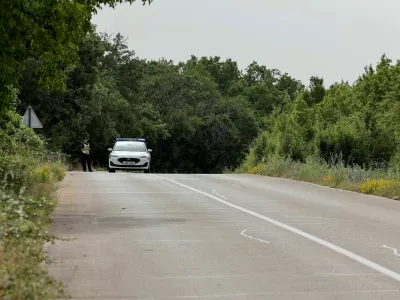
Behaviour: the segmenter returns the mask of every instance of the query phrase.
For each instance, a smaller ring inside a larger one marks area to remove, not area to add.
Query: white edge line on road
[[[222,195],[220,195],[220,194],[215,191],[217,190],[213,190],[213,194],[214,194],[218,196],[221,198],[226,199],[224,200],[228,199]]]
[[[168,181],[185,188],[215,200],[221,203],[251,215],[275,225],[312,241],[318,244],[330,249],[364,265],[385,275],[400,282],[400,274],[393,271],[376,263],[354,253],[341,247],[322,239],[307,233],[298,229],[275,220],[255,212],[242,207],[219,198],[215,196],[202,191],[184,184],[178,182],[174,180],[156,175],[152,175],[164,180]]]
[[[227,198],[217,193],[216,194],[216,195],[224,199],[228,199]]]

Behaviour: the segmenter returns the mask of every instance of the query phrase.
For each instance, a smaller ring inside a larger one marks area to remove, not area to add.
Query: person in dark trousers
[[[89,172],[93,172],[92,168],[91,167],[90,150],[90,146],[86,137],[83,141],[83,142],[81,145],[81,153],[82,157],[81,159],[83,170],[85,173],[86,171],[86,165],[87,163],[88,167]]]

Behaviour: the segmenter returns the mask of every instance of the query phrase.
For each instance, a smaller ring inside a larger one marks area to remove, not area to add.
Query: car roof
[[[133,141],[146,142],[147,140],[143,138],[116,138],[116,141]]]
[[[118,141],[114,144],[116,145],[127,144],[140,144],[145,146],[146,148],[146,143],[139,141]]]

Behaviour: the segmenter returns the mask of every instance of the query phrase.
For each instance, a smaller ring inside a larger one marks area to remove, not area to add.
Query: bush
[[[330,160],[335,164],[329,164],[324,161],[317,158],[308,158],[305,163],[293,161],[292,159],[276,157],[271,157],[256,165],[245,164],[236,171],[240,173],[256,174],[274,177],[279,177],[310,182],[336,188],[343,189],[396,199],[400,199],[400,174],[397,169],[391,169],[379,164],[372,164],[375,166],[368,169],[355,165],[347,168],[339,156]]]
[[[42,254],[42,245],[38,244],[34,246],[27,248],[23,245],[15,245],[7,249],[0,246],[0,299],[11,299],[15,300],[32,299],[54,299],[65,298],[63,291],[62,285],[53,279],[44,268],[38,268],[38,266],[45,258]]]
[[[58,181],[62,181],[64,178],[66,174],[66,169],[64,165],[59,161],[59,162],[51,164],[51,172],[56,180]]]
[[[378,180],[374,179],[372,180],[368,180],[362,184],[361,185],[361,192],[367,194],[372,194],[385,196],[390,195],[394,198],[399,199],[400,191],[400,182],[395,180],[388,180],[380,179]]]
[[[29,165],[33,162],[39,163],[29,158],[19,157],[15,160],[10,162],[10,166],[15,167],[15,172],[8,172],[11,176],[4,177],[3,185],[0,189],[0,196],[2,200],[0,204],[0,299],[55,299],[63,295],[61,286],[50,277],[46,269],[40,266],[46,258],[42,251],[42,247],[45,242],[51,241],[55,238],[47,232],[50,224],[50,214],[56,203],[53,197],[55,189],[55,180],[61,179],[63,172],[59,164],[47,164],[39,167],[35,164]]]
[[[44,166],[41,166],[34,172],[37,177],[37,181],[41,183],[51,182],[49,181],[51,181],[53,177],[51,172],[48,166],[46,165],[42,165]]]
[[[259,174],[259,166],[255,167],[254,167],[250,169],[246,172],[248,172],[248,174],[254,175]]]
[[[42,250],[45,242],[53,241],[55,237],[48,233],[50,222],[50,215],[56,204],[54,194],[57,181],[61,180],[65,175],[65,169],[66,157],[59,153],[49,153],[44,149],[45,142],[30,129],[19,127],[14,124],[8,124],[6,129],[0,129],[0,137],[6,137],[7,144],[1,141],[2,147],[6,146],[0,154],[0,290],[0,299],[55,299],[64,297],[62,286],[51,277],[43,266],[46,257]]]

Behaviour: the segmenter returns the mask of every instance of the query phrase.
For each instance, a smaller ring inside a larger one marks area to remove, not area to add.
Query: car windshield
[[[121,143],[117,143],[114,148],[114,151],[122,151],[139,152],[146,152],[146,148],[144,144],[145,143],[135,142],[123,142]]]

